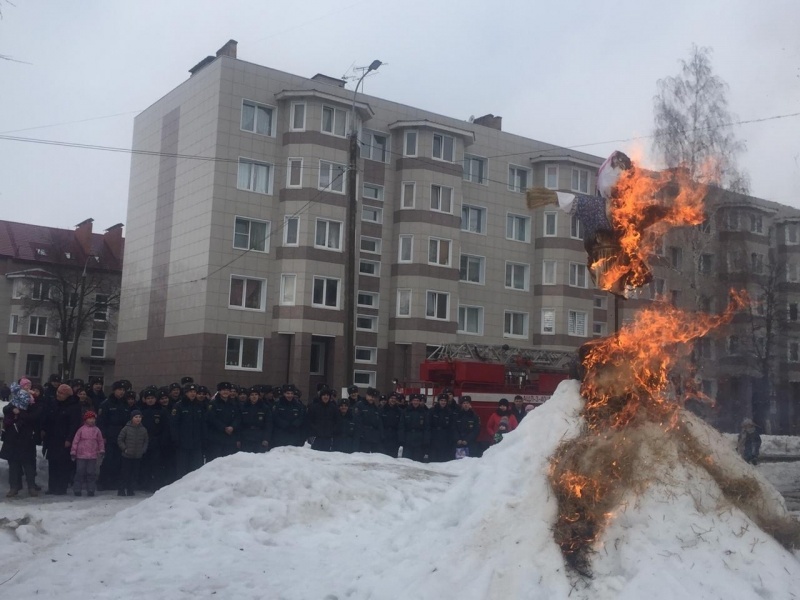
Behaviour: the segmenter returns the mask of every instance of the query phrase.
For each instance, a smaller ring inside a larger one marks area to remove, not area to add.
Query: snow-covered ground
[[[481,459],[467,459],[441,465],[424,465],[377,455],[316,453],[308,449],[282,448],[264,455],[241,454],[218,460],[149,497],[120,498],[105,492],[95,498],[20,498],[0,503],[0,518],[31,517],[30,523],[14,528],[0,526],[0,598],[192,598],[197,597],[295,599],[562,599],[730,599],[800,597],[800,562],[737,509],[722,504],[713,482],[689,466],[680,466],[619,509],[602,535],[593,564],[595,579],[585,583],[568,574],[550,531],[558,507],[546,480],[549,457],[561,441],[579,434],[581,401],[576,382],[564,382],[553,397]],[[758,471],[787,489],[800,483],[794,463],[759,465]],[[6,462],[0,461],[1,492],[6,491]],[[728,440],[719,442],[720,452],[730,452]]]

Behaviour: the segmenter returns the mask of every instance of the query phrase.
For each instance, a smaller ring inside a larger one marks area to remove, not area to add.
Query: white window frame
[[[485,269],[486,259],[484,256],[474,255],[466,253],[461,253],[459,261],[459,280],[461,283],[465,283],[473,285],[485,285]],[[478,263],[478,281],[474,281],[468,278],[463,278],[464,272],[466,271],[466,275],[468,276],[470,272],[468,261],[465,271],[463,264],[464,259],[470,260],[471,259],[476,259]]]
[[[342,287],[340,278],[320,276],[312,276],[311,300],[311,304],[313,307],[322,308],[330,310],[339,310],[341,303],[341,289]],[[336,303],[332,306],[324,303],[328,293],[328,286],[330,282],[336,282]],[[322,293],[323,299],[323,303],[316,303],[314,300],[314,294],[317,281],[323,281],[323,288]]]
[[[274,170],[274,165],[263,161],[259,161],[243,157],[239,157],[237,171],[237,189],[253,193],[264,195],[272,195],[273,191]],[[266,167],[267,171],[266,184],[266,189],[263,191],[257,189],[257,179],[255,167]],[[248,179],[247,187],[241,187],[240,184],[242,177],[242,169],[244,165],[248,165],[251,169]]]
[[[382,252],[382,242],[381,238],[377,238],[363,235],[360,238],[360,251],[366,253],[380,255]]]
[[[556,237],[558,233],[558,213],[549,211],[543,214],[542,222],[543,226],[542,235],[545,237]],[[552,223],[552,228],[548,227]]]
[[[414,251],[413,250],[414,243],[413,245],[414,236],[410,234],[403,234],[398,237],[398,263],[412,263]],[[408,258],[404,257],[405,244],[407,244],[408,254]]]
[[[581,263],[569,262],[569,276],[568,285],[572,287],[584,289],[588,288],[588,270],[585,264]],[[582,284],[580,283],[582,278]]]
[[[40,280],[34,280],[31,284],[31,300],[46,300],[51,298],[52,288],[50,281]]]
[[[258,371],[262,370],[263,362],[264,338],[250,336],[230,335],[226,335],[225,360],[225,369],[228,370],[251,371]],[[242,356],[244,349],[244,340],[258,340],[258,352],[257,367],[245,367],[241,366],[242,360]],[[228,365],[228,347],[231,339],[235,339],[239,340],[239,354],[238,365]]]
[[[603,337],[607,335],[607,323],[602,321],[593,321],[592,335],[594,336]]]
[[[428,237],[428,264],[433,266],[450,267],[452,263],[453,245],[452,240],[443,238],[433,237]],[[442,248],[447,247],[446,258],[446,262],[442,262]],[[435,257],[432,261],[431,255],[434,249],[435,247]]]
[[[409,157],[418,157],[419,139],[419,134],[417,130],[408,130],[404,132],[404,138],[403,155]],[[409,136],[413,134],[414,141],[414,145],[413,152],[409,152]]]
[[[240,119],[240,130],[246,132],[267,137],[275,137],[277,109],[276,107],[246,99],[242,99],[242,103]],[[268,129],[268,133],[262,133],[258,131],[258,125],[259,121],[258,114],[258,108],[269,110]],[[243,125],[244,115],[244,106],[247,104],[253,106],[254,110],[253,130],[245,129]]]
[[[461,227],[461,231],[482,235],[486,235],[487,229],[487,216],[488,212],[485,207],[471,204],[462,203]],[[477,227],[473,228],[472,224],[475,219],[478,219]]]
[[[361,218],[362,222],[382,224],[383,220],[383,208],[369,205],[362,203],[362,209]],[[374,212],[375,218],[373,219],[367,218],[368,214]]]
[[[426,307],[425,318],[429,320],[449,321],[450,296],[450,293],[437,290],[426,290],[426,302],[425,309]],[[444,317],[438,316],[439,302],[440,295],[445,297],[445,313]],[[432,297],[434,301],[434,316],[429,315],[430,304]]]
[[[299,189],[303,187],[303,158],[299,157],[291,157],[287,159],[287,172],[286,187],[290,189]],[[299,163],[299,168],[298,172],[299,178],[299,183],[292,183],[293,168]]]
[[[785,245],[796,245],[800,244],[800,224],[796,223],[786,223],[784,229],[784,233]]]
[[[315,224],[314,247],[330,251],[341,252],[343,247],[344,227],[343,222],[330,219],[317,218]],[[338,224],[339,230],[338,244],[335,246],[331,246],[331,224]],[[321,226],[324,226],[324,235],[325,239],[323,244],[318,244],[318,234]]]
[[[358,290],[357,295],[357,307],[379,309],[379,293],[375,292],[370,292],[362,290]],[[362,297],[371,299],[369,303],[362,303]]]
[[[760,235],[763,234],[763,216],[759,214],[750,214],[749,218],[750,224],[750,232]]]
[[[299,246],[299,229],[300,219],[296,216],[286,216],[284,219],[284,231],[283,240],[284,246],[291,247]],[[289,237],[292,232],[290,225],[291,220],[295,222],[296,226],[294,229],[294,241],[291,241]]]
[[[790,363],[796,363],[800,362],[800,342],[793,341],[789,341],[787,348],[787,361]]]
[[[16,314],[11,314],[9,324],[9,335],[18,335],[19,333],[20,316]]]
[[[488,159],[484,157],[469,154],[465,154],[463,161],[463,171],[462,178],[465,181],[482,185],[488,185]],[[478,162],[481,166],[478,170],[477,174],[473,172],[473,165]]]
[[[290,131],[305,131],[306,129],[307,107],[306,102],[292,102],[290,106]],[[299,128],[296,124],[296,115],[297,107],[302,107],[303,113],[302,124]]]
[[[558,261],[554,260],[542,260],[542,285],[556,285],[557,281],[557,271]],[[548,279],[548,266],[552,266],[552,277]]]
[[[364,129],[361,135],[362,141],[360,148],[362,158],[385,164],[390,163],[391,149],[391,138],[390,134],[374,130]],[[383,157],[375,157],[374,154],[381,154],[375,149],[380,147],[375,144],[375,137],[380,137],[385,138],[385,145],[383,148]]]
[[[528,292],[530,287],[530,265],[525,263],[519,263],[512,261],[505,261],[505,289]],[[523,287],[516,287],[514,284],[515,274],[518,268],[522,268],[523,272]],[[511,275],[511,285],[509,285],[509,275]]]
[[[363,387],[374,387],[376,384],[376,371],[357,370],[359,369],[353,371],[353,383],[358,386]]]
[[[362,187],[362,198],[372,200],[383,202],[385,195],[384,190],[384,186],[376,184],[370,183],[365,182]],[[366,192],[369,190],[374,191],[374,195],[370,195]]]
[[[559,165],[555,164],[545,165],[544,185],[547,189],[551,189],[555,190],[559,189]],[[549,180],[549,176],[552,170],[556,171],[555,172],[555,185],[551,185]]]
[[[430,211],[439,212],[447,214],[452,214],[454,199],[454,188],[437,184],[432,184],[430,190],[431,190],[430,197]],[[449,210],[443,210],[442,205],[445,200],[445,190],[449,190]],[[436,198],[437,207],[434,206],[434,198]]]
[[[509,164],[508,175],[508,190],[514,192],[525,193],[531,184],[531,169],[519,165]],[[523,188],[519,181],[519,175],[523,173],[525,174],[525,184]]]
[[[570,186],[572,191],[583,194],[589,194],[589,183],[590,179],[589,170],[576,167],[572,167]],[[581,185],[583,176],[585,176],[585,190]],[[578,180],[578,186],[575,185],[576,175]]]
[[[522,243],[530,243],[531,237],[531,217],[510,212],[506,214],[506,239],[509,240]],[[521,231],[524,235],[524,239],[519,239],[516,235]],[[518,224],[522,223],[521,229]]]
[[[504,338],[527,339],[529,328],[529,312],[511,310],[504,310],[503,336]],[[513,315],[518,315],[523,318],[522,327],[523,331],[521,334],[513,333],[514,325],[514,320]],[[506,328],[508,314],[513,316],[510,322],[510,329]]]
[[[239,310],[253,312],[265,312],[266,306],[267,280],[264,278],[259,278],[235,274],[231,274],[229,279],[228,302],[228,308],[232,310]],[[259,305],[257,308],[249,307],[245,306],[246,302],[248,282],[256,282],[260,284]],[[231,296],[234,280],[238,280],[242,281],[242,305],[231,304]]]
[[[346,194],[347,165],[324,160],[319,160],[318,187],[319,190],[342,195]],[[337,170],[341,170],[341,176],[333,174]],[[328,184],[323,184],[324,176],[327,176]]]
[[[541,313],[541,325],[540,327],[542,335],[556,335],[556,310],[553,308],[542,308]],[[549,320],[550,327],[548,330],[547,324]]]
[[[297,274],[293,273],[281,273],[280,291],[279,304],[285,306],[292,306],[296,305],[297,295]],[[291,295],[287,300],[287,294],[291,291]]]
[[[584,229],[583,224],[577,216],[573,214],[570,219],[570,236],[572,239],[583,240],[584,238]]]
[[[232,247],[235,249],[265,254],[269,252],[269,246],[271,235],[271,222],[263,220],[235,215],[234,220],[234,229]],[[262,249],[252,247],[253,237],[252,231],[254,223],[263,224],[265,229],[264,248]],[[247,234],[242,234],[237,233],[236,229],[239,222],[247,222]],[[237,235],[246,236],[248,241],[245,246],[237,245]]]
[[[90,357],[101,359],[106,357],[107,330],[101,330],[93,329],[90,345]],[[99,338],[97,334],[103,334],[99,336]]]
[[[413,295],[412,289],[408,288],[401,288],[397,290],[397,302],[396,309],[395,313],[398,318],[409,318],[411,315],[411,306]],[[408,299],[408,312],[406,313],[401,312],[401,308],[403,307],[403,300],[406,295]]]
[[[309,360],[309,373],[312,375],[325,375],[326,353],[326,345],[324,342],[317,340],[313,340],[310,345],[311,349]]]
[[[484,309],[482,306],[470,305],[458,305],[458,316],[457,333],[468,335],[482,336],[484,329]],[[477,311],[477,331],[471,331],[462,326],[462,309],[464,312],[463,324],[466,326],[467,321],[466,314],[468,311],[473,310]]]
[[[432,157],[433,159],[451,163],[455,162],[456,150],[456,141],[455,137],[441,133],[434,132],[432,139]],[[452,156],[445,156],[446,140],[450,140]],[[436,155],[436,138],[440,138],[439,146],[440,150],[440,156]]]
[[[329,105],[322,105],[320,129],[323,134],[330,135],[335,137],[346,138],[348,134],[349,118],[349,111],[345,109]],[[325,130],[325,114],[326,110],[332,111],[331,126],[331,130],[329,131]],[[341,128],[343,133],[337,133],[337,127],[338,121],[337,116],[343,116],[344,120],[344,126]]]
[[[93,320],[96,322],[108,322],[109,305],[108,307],[109,299],[109,295],[107,294],[97,293],[99,294],[95,294]]]
[[[358,314],[356,316],[356,331],[373,332],[378,332],[378,315]],[[363,324],[359,324],[359,320],[367,320],[372,324],[368,327],[364,326]]]
[[[593,309],[606,310],[607,308],[607,296],[595,295],[593,298]]]
[[[416,181],[403,181],[401,184],[401,209],[415,209],[416,187]],[[410,188],[411,194],[410,202],[409,204],[408,191]]]
[[[377,357],[378,351],[377,347],[359,346],[355,346],[354,353],[354,362],[361,364],[377,364]],[[359,350],[363,353],[366,351],[369,355],[367,358],[359,358]]]
[[[47,332],[48,321],[47,317],[35,315],[30,315],[28,319],[28,335],[38,337],[47,337]],[[38,332],[43,329],[43,334]]]
[[[380,277],[381,267],[381,262],[379,261],[363,259],[359,259],[359,274],[364,276],[373,277]]]
[[[586,311],[573,310],[571,309],[567,311],[567,335],[575,337],[587,337],[588,321],[588,315]],[[583,333],[580,332],[578,315],[583,315]]]

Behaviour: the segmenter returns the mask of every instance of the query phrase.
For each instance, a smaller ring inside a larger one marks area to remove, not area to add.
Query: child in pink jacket
[[[77,430],[71,446],[71,458],[77,462],[76,474],[73,487],[75,496],[81,496],[83,485],[85,482],[88,496],[95,496],[98,458],[105,453],[105,443],[100,430],[96,425],[96,416],[94,412],[88,411],[83,415],[84,425]]]

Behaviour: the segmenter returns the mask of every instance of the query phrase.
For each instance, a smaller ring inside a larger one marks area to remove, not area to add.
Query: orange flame
[[[611,221],[621,251],[610,257],[600,258],[591,265],[592,273],[598,273],[598,286],[604,290],[613,290],[621,279],[630,287],[639,288],[648,283],[652,277],[647,262],[648,256],[654,251],[655,237],[643,233],[648,229],[654,233],[663,233],[668,226],[681,226],[701,224],[704,219],[703,199],[708,187],[691,179],[684,168],[658,172],[647,171],[635,166],[623,172],[617,184],[610,210]]]

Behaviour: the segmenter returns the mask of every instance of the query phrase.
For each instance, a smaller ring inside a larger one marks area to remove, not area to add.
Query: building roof
[[[97,257],[88,264],[88,269],[100,269],[122,272],[122,251],[124,247],[124,238],[115,236],[114,228],[109,229],[105,234],[91,233],[91,222],[87,238],[90,252],[86,252],[79,240],[77,230],[64,229],[0,220],[0,257],[46,265],[73,265],[77,268],[83,268],[91,257]],[[113,247],[116,242],[120,247]]]

